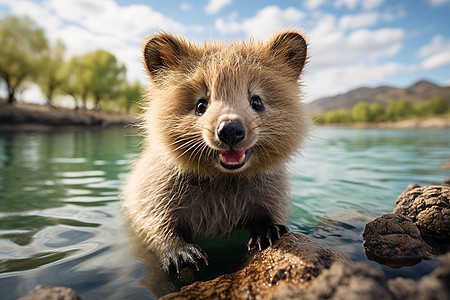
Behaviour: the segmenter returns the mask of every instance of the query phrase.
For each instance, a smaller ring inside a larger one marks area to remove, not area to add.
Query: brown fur
[[[147,93],[148,103],[143,119],[146,137],[143,151],[135,164],[124,189],[124,206],[135,229],[141,233],[152,248],[162,257],[175,247],[183,247],[191,242],[192,234],[199,232],[210,234],[226,234],[238,229],[247,229],[254,233],[266,225],[285,224],[289,205],[289,190],[286,164],[299,148],[306,135],[308,120],[300,102],[300,88],[298,80],[306,59],[306,44],[300,34],[294,31],[280,32],[266,42],[243,42],[192,44],[178,37],[164,33],[151,36],[144,49],[144,59],[151,83]],[[243,167],[233,171],[223,169],[218,161],[218,150],[228,149],[217,136],[217,128],[222,120],[238,120],[244,124],[247,137],[237,145],[242,149],[251,148],[253,152]],[[195,264],[203,255],[194,250],[185,257],[182,252],[180,259],[171,257],[165,261],[178,267],[178,263],[189,262]],[[261,96],[265,109],[262,113],[252,110],[248,99],[253,95]],[[202,98],[207,99],[208,105],[206,112],[200,116],[195,113],[197,101]]]

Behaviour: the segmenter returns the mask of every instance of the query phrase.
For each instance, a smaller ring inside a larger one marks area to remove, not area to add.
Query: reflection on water
[[[133,130],[115,130],[98,131],[32,132],[0,132],[0,291],[3,299],[14,299],[25,294],[37,284],[68,286],[75,289],[84,299],[152,299],[156,297],[146,287],[154,291],[158,296],[194,278],[211,278],[223,270],[230,270],[245,254],[247,233],[240,233],[229,238],[212,239],[201,237],[196,239],[208,253],[212,262],[209,267],[202,267],[201,273],[186,271],[180,280],[168,277],[158,272],[156,261],[136,243],[130,247],[130,238],[124,226],[119,206],[119,191],[129,163],[135,157],[140,139]],[[316,130],[302,157],[292,164],[293,179],[291,228],[300,231],[333,247],[353,260],[366,262],[380,268],[375,262],[369,262],[365,256],[361,236],[365,224],[379,214],[392,212],[395,198],[410,182],[425,185],[442,182],[450,173],[438,168],[439,164],[450,157],[450,131],[409,131],[389,130],[325,129]],[[397,269],[381,266],[388,278],[400,275],[416,278],[430,271],[437,263],[433,260],[410,267]]]

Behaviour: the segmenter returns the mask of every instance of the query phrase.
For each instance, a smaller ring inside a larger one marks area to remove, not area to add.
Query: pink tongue
[[[221,155],[221,161],[226,164],[233,165],[239,164],[241,163],[240,160],[245,153],[245,150],[229,150],[225,151],[221,151],[219,152]]]

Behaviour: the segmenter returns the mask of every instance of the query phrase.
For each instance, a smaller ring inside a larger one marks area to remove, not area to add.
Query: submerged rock
[[[393,212],[409,217],[419,229],[422,235],[441,238],[450,238],[450,187],[434,185],[430,186],[420,187],[417,185],[409,185],[401,195],[397,199],[395,202],[396,206]]]
[[[443,169],[450,170],[450,160],[446,160],[448,161],[445,161],[440,164],[440,168]]]
[[[18,299],[21,300],[82,300],[75,291],[67,287],[53,287],[41,285],[38,285],[26,295]]]
[[[289,232],[285,234],[272,246],[261,252],[252,252],[243,267],[234,273],[222,275],[212,280],[196,282],[183,288],[178,292],[167,295],[161,299],[270,299],[277,290],[282,287],[294,287],[302,289],[310,285],[311,281],[318,276],[324,270],[329,268],[334,262],[349,263],[348,259],[330,248],[300,233]]]
[[[395,297],[394,299],[403,300],[446,300],[450,299],[450,253],[449,253],[443,257],[442,257],[440,265],[431,273],[423,277],[418,281],[415,281],[411,279],[397,277],[388,281],[388,286],[390,290]]]
[[[406,266],[416,264],[426,257],[432,255],[441,255],[449,252],[450,238],[450,186],[436,185],[421,187],[416,184],[409,184],[395,202],[394,214],[387,214],[375,219],[366,225],[363,235],[365,241],[364,245],[367,257],[380,263],[394,267]]]
[[[382,272],[360,263],[350,264],[343,264],[338,262],[329,269],[323,271],[321,275],[316,278],[307,289],[301,289],[294,287],[285,287],[281,288],[273,295],[272,299],[294,299],[315,300],[322,299],[345,300],[372,300],[381,299],[388,300],[393,299],[393,295],[389,290]]]
[[[364,246],[368,258],[389,266],[396,267],[407,265],[413,265],[419,262],[424,258],[430,256],[431,248],[422,238],[419,230],[408,217],[397,214],[386,214],[366,224],[363,237],[365,239]]]

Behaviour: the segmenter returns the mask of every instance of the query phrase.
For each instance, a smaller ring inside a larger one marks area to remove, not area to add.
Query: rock
[[[446,160],[448,161],[445,161],[440,164],[440,168],[443,169],[449,170],[450,168],[450,160]]]
[[[430,274],[423,277],[417,282],[411,279],[399,278],[392,279],[388,281],[388,286],[390,290],[398,300],[408,299],[417,300],[445,300],[450,299],[450,253],[443,257],[442,258],[439,267]]]
[[[450,187],[450,178],[449,178],[445,180],[444,181],[444,182],[439,185],[446,186]]]
[[[272,246],[261,252],[253,251],[242,268],[234,273],[222,275],[212,280],[203,282],[199,281],[183,288],[178,292],[167,295],[160,299],[260,299],[270,299],[275,292],[281,287],[289,287],[306,288],[323,270],[328,268],[335,262],[349,263],[348,259],[330,248],[300,233],[289,232],[285,234]]]
[[[26,295],[18,299],[21,300],[82,300],[75,291],[69,288],[65,287],[54,287],[38,285]]]
[[[450,238],[450,187],[434,185],[430,186],[420,187],[416,185],[410,185],[405,190],[397,199],[395,202],[396,206],[393,212],[409,217],[419,229],[423,236],[427,236],[443,238]]]
[[[375,300],[379,299],[388,300],[445,300],[450,299],[450,253],[441,259],[440,266],[430,274],[423,277],[418,281],[407,278],[397,278],[386,281],[381,271],[373,269],[367,265],[361,263],[345,264],[338,262],[332,265],[330,269],[325,270],[306,288],[298,288],[294,286],[282,286],[272,296],[271,300],[286,299],[293,299],[316,300],[326,299],[333,300]]]
[[[382,272],[360,263],[350,264],[343,264],[339,262],[334,264],[331,268],[323,271],[311,284],[307,289],[301,289],[293,287],[289,287],[285,286],[276,291],[271,300],[282,299],[293,299],[316,300],[324,299],[343,300],[375,300],[380,299],[389,300],[394,298],[388,288]]]
[[[431,248],[422,238],[419,230],[409,218],[398,214],[386,214],[366,224],[363,237],[365,239],[364,246],[368,258],[387,265],[394,267],[409,265],[413,265],[419,262],[424,258],[430,256]]]
[[[415,286],[418,283],[414,280],[409,278],[397,277],[397,278],[389,280],[387,284],[389,289],[392,293],[394,295],[394,299],[414,299],[416,295],[416,291]]]

